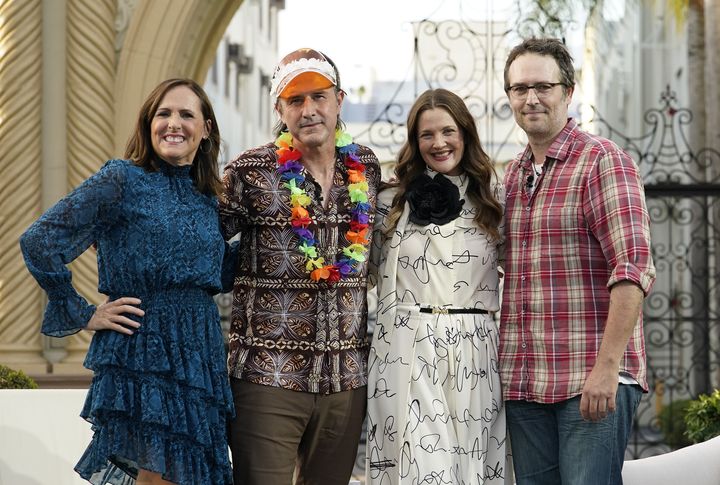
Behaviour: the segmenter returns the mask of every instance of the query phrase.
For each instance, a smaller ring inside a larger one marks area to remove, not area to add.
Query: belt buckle
[[[449,310],[448,309],[443,307],[433,306],[432,309],[432,313],[435,314],[449,314]]]

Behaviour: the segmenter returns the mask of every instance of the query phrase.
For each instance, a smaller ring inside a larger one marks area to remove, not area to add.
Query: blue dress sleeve
[[[232,291],[234,287],[234,283],[240,248],[240,241],[225,242],[225,249],[222,263],[221,276],[222,293],[226,293]]]
[[[72,286],[72,276],[66,265],[78,257],[96,241],[99,233],[108,229],[118,217],[122,195],[122,187],[125,174],[126,161],[110,160],[100,170],[45,212],[20,238],[21,249],[28,269],[48,295],[48,302],[42,324],[42,333],[54,337],[61,337],[73,334],[86,327],[95,310]]]

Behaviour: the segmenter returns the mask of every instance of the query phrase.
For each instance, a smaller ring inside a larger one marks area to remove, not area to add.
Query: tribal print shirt
[[[326,394],[358,388],[367,385],[367,262],[363,263],[359,274],[333,283],[311,281],[305,266],[305,256],[298,247],[299,239],[292,230],[291,219],[290,190],[284,186],[279,174],[275,144],[271,143],[245,152],[226,166],[224,177],[225,192],[220,204],[221,227],[226,240],[240,234],[241,243],[234,287],[232,321],[229,336],[229,371],[231,376],[248,382],[299,391]],[[328,264],[335,262],[348,242],[345,236],[350,227],[351,202],[347,190],[347,170],[341,157],[337,155],[334,181],[325,210],[322,205],[320,187],[306,171],[303,187],[312,200],[308,208],[318,251]],[[369,148],[361,146],[358,151],[359,160],[365,164],[369,188],[368,198],[372,208],[369,224],[372,228],[377,191],[381,174],[377,158]]]

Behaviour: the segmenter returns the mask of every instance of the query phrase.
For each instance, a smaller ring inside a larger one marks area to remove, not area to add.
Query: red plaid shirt
[[[506,195],[506,261],[500,333],[500,365],[505,399],[553,403],[568,399],[580,394],[587,377],[594,366],[603,336],[608,313],[611,287],[621,281],[634,282],[647,294],[654,280],[655,271],[651,256],[649,222],[642,183],[637,167],[631,158],[611,141],[581,131],[570,119],[547,151],[544,171],[531,196],[527,188],[527,180],[532,171],[532,153],[529,146],[509,167],[505,175]],[[647,390],[645,352],[641,315],[620,364],[620,370],[631,376]]]

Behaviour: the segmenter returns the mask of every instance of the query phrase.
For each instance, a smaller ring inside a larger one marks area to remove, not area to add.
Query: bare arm
[[[583,390],[580,405],[580,412],[584,419],[592,421],[598,421],[602,419],[610,412],[614,413],[620,363],[641,311],[644,295],[642,290],[632,282],[622,281],[611,287],[609,311],[603,338],[595,364],[586,381]]]

